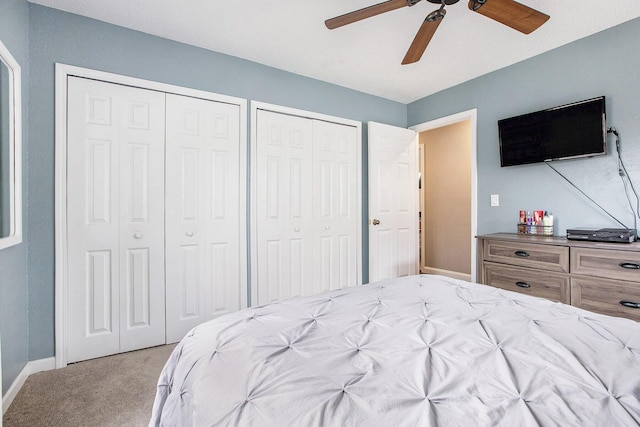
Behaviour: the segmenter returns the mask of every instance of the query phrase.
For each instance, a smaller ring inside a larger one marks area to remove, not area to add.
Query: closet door
[[[314,293],[350,286],[357,283],[358,271],[357,256],[358,252],[357,231],[359,223],[357,176],[357,132],[355,127],[316,120],[313,123],[313,236],[313,267]]]
[[[255,189],[255,271],[252,303],[262,304],[300,295],[310,295],[324,291],[358,284],[360,247],[358,239],[360,226],[358,127],[257,109],[256,114],[256,140],[254,151],[256,166]]]
[[[313,293],[313,204],[312,161],[313,152],[312,121],[308,119],[261,110],[257,110],[257,143],[255,160],[257,164],[256,208],[257,264],[257,295],[252,296],[253,303],[261,304],[301,295],[309,295]]]
[[[68,363],[165,343],[164,289],[164,94],[157,92],[73,77],[68,82],[67,200],[68,236]]]
[[[167,343],[178,341],[193,327],[216,316],[241,309],[243,305],[241,300],[240,253],[240,219],[244,217],[240,211],[240,195],[244,193],[240,186],[240,137],[240,106],[175,95],[167,93],[166,188],[166,241]]]

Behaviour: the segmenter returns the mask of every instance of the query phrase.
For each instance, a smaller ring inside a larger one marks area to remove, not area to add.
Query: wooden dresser
[[[478,236],[478,278],[480,282],[491,286],[558,301],[588,310],[605,314],[629,318],[640,322],[640,243],[605,243],[568,240],[560,237],[527,235],[506,233],[497,233]]]

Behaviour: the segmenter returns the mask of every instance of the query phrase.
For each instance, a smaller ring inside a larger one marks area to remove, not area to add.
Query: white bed
[[[636,426],[640,424],[640,323],[593,313],[562,304],[481,285],[438,276],[414,276],[255,307],[209,321],[191,330],[176,348],[160,375],[150,426],[178,426],[506,426]]]

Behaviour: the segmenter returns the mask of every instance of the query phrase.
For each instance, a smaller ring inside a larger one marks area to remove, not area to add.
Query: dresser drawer
[[[569,273],[569,248],[565,246],[560,246],[533,244],[493,240],[485,240],[483,250],[484,261],[488,261],[546,270]]]
[[[571,291],[572,305],[577,307],[596,312],[609,315],[629,318],[636,321],[640,321],[640,308],[635,308],[623,306],[620,302],[623,301],[630,303],[640,304],[640,284],[636,283],[600,278],[587,277],[583,278],[574,276],[571,280]]]
[[[499,288],[512,291],[565,303],[570,303],[570,282],[569,275],[560,273],[509,266],[489,262],[485,262],[483,267],[484,273],[484,283]]]
[[[595,249],[585,248],[571,248],[571,272],[575,274],[585,275],[640,282],[640,253],[620,250]]]

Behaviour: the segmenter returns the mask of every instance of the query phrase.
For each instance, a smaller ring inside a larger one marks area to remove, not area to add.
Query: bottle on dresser
[[[544,234],[547,235],[553,235],[554,233],[554,216],[549,212],[545,211],[544,213],[543,220],[543,226]]]

